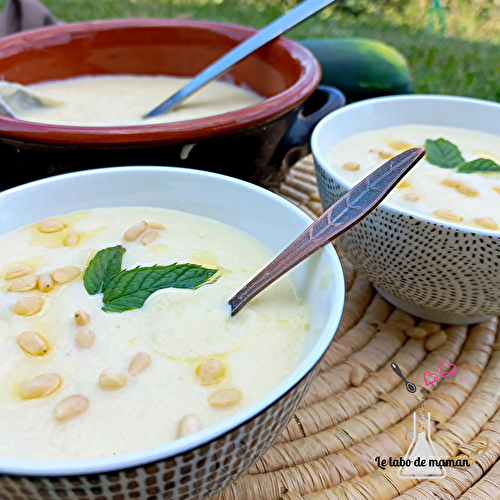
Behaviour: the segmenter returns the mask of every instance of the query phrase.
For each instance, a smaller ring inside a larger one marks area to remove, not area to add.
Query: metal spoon
[[[142,118],[149,118],[158,116],[176,107],[187,98],[213,80],[225,74],[238,63],[255,51],[330,4],[335,0],[305,0],[288,12],[271,23],[251,37],[245,40],[206,68],[196,76],[186,85]]]
[[[415,393],[417,389],[415,385],[411,382],[410,382],[403,376],[402,372],[397,364],[393,362],[392,364],[391,362],[391,367],[396,374],[404,381],[406,388],[410,393]]]
[[[412,148],[394,157],[363,179],[333,205],[319,218],[306,229],[301,235],[235,294],[229,301],[231,317],[237,314],[248,302],[272,283],[322,247],[345,232],[364,218],[378,206],[401,180],[425,156],[425,150],[421,148]]]
[[[38,94],[20,84],[3,81],[4,82],[0,82],[0,114],[13,118],[20,119],[19,113],[27,109],[34,107],[55,107],[63,105],[63,102],[44,96]]]

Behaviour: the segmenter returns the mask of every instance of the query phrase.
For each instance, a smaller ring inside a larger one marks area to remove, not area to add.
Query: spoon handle
[[[396,374],[406,383],[407,382],[401,371],[399,367],[395,362],[391,363],[391,367]]]
[[[196,76],[186,85],[161,104],[144,116],[144,118],[148,118],[160,115],[164,113],[175,106],[211,81],[225,74],[233,67],[256,50],[271,41],[325,7],[332,3],[335,0],[305,0],[299,4],[290,11],[283,15],[249,38],[245,40],[206,68]]]
[[[412,148],[396,156],[378,168],[372,173],[362,180],[333,205],[279,255],[235,294],[229,301],[232,317],[236,314],[243,306],[268,286],[286,273],[291,269],[331,241],[345,232],[364,218],[377,207],[401,180],[420,160],[425,154],[425,150],[421,148]]]

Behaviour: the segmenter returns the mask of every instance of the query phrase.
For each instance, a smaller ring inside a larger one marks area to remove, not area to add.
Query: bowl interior
[[[140,206],[169,208],[211,218],[230,225],[252,235],[265,244],[276,254],[310,224],[311,219],[295,206],[277,195],[248,183],[215,174],[185,169],[154,167],[127,167],[80,172],[42,180],[0,193],[0,235],[46,218],[75,211],[101,207]],[[154,448],[111,458],[69,462],[35,462],[0,459],[0,472],[45,474],[93,472],[127,467],[174,455],[207,442],[226,432],[260,412],[293,387],[318,361],[330,344],[340,320],[344,301],[344,279],[339,259],[331,244],[290,272],[300,298],[307,300],[311,313],[311,325],[300,365],[276,388],[256,403],[218,424],[191,436]]]
[[[131,20],[123,21],[77,23],[73,25],[52,27],[0,43],[0,73],[4,79],[25,84],[84,75],[123,74],[169,75],[190,78],[253,33],[252,29],[201,22],[179,21]],[[266,98],[283,91],[297,81],[300,76],[302,68],[299,60],[293,58],[282,43],[275,43],[259,50],[237,66],[226,76],[226,80],[246,86]]]
[[[323,119],[314,130],[311,142],[312,151],[317,162],[341,185],[347,189],[351,187],[331,168],[330,161],[332,150],[339,142],[353,135],[383,128],[410,125],[428,125],[461,128],[500,136],[500,104],[482,100],[448,96],[414,95],[376,98],[349,105],[334,112]],[[416,213],[411,213],[399,207],[394,208],[388,200],[383,205],[418,219],[435,222],[435,220]],[[488,233],[488,231],[474,228],[475,233]],[[470,227],[464,225],[463,228],[470,232]],[[443,225],[449,225],[442,221],[438,222]],[[459,223],[453,226],[462,227]]]

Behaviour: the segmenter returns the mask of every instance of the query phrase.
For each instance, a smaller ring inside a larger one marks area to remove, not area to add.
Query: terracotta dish
[[[110,166],[142,164],[167,165],[201,168],[261,183],[279,182],[278,171],[289,149],[306,146],[315,123],[324,116],[344,103],[344,96],[337,89],[325,88],[315,92],[321,76],[319,64],[306,49],[289,40],[279,39],[249,57],[233,69],[224,79],[247,87],[267,98],[254,106],[216,116],[181,122],[128,127],[79,127],[33,123],[0,116],[0,147],[5,166],[0,177],[0,189],[59,173]],[[143,19],[98,21],[52,26],[10,36],[0,40],[0,75],[3,79],[24,84],[87,75],[134,74],[193,76],[255,31],[244,27],[195,21]]]

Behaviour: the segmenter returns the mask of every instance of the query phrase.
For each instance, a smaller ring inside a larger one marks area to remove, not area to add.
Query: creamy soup
[[[228,83],[218,82],[211,82],[184,102],[179,108],[158,117],[143,120],[143,116],[188,83],[191,79],[157,76],[116,75],[73,78],[58,81],[54,81],[28,86],[36,93],[51,99],[50,103],[55,105],[44,107],[30,107],[17,112],[23,120],[45,123],[88,126],[133,125],[182,121],[216,115],[243,108],[260,102],[264,99],[255,93]]]
[[[415,146],[426,147],[427,153],[425,160],[392,192],[384,203],[412,212],[445,221],[488,229],[497,230],[500,226],[500,137],[462,129],[420,125],[388,128],[357,134],[342,141],[332,150],[330,164],[337,174],[351,186],[382,163],[405,150]],[[487,169],[494,172],[481,172]],[[442,152],[446,158],[442,159]]]
[[[115,208],[73,213],[29,226],[0,237],[0,334],[2,350],[0,361],[0,457],[52,460],[96,458],[121,454],[160,445],[217,423],[260,399],[288,376],[300,361],[309,324],[309,307],[298,298],[289,279],[284,279],[258,297],[235,317],[229,317],[227,299],[272,257],[270,251],[253,238],[217,221],[169,210],[142,208]],[[133,278],[157,265],[163,274],[148,283],[142,299],[133,292],[134,283],[120,284],[121,277]],[[191,266],[189,272],[166,273],[166,266],[177,263]],[[151,294],[153,283],[164,285]],[[112,265],[105,259],[114,254]],[[103,268],[110,272],[104,280]],[[185,284],[191,288],[173,288]]]

